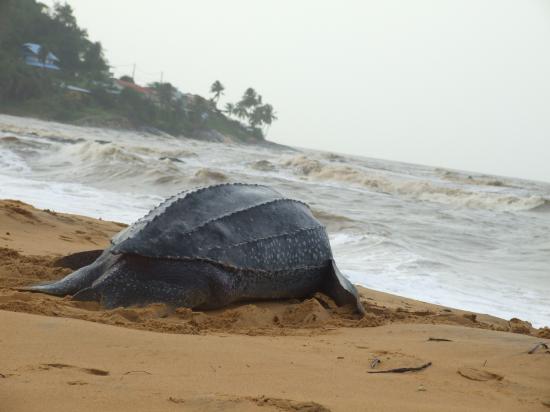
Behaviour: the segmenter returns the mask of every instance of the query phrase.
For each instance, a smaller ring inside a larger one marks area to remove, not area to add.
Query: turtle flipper
[[[18,289],[22,291],[37,292],[58,296],[72,295],[84,287],[92,283],[95,279],[88,279],[93,276],[93,264],[82,268],[72,273],[59,281],[20,288]]]
[[[89,265],[82,267],[60,280],[53,282],[20,288],[21,291],[38,292],[58,296],[72,295],[84,288],[91,286],[94,281],[102,275],[105,269],[111,262],[114,258],[106,249],[96,261]]]
[[[331,258],[329,266],[329,272],[328,277],[325,283],[324,291],[340,306],[347,305],[353,305],[362,316],[366,313],[364,308],[360,300],[358,292],[354,285],[340,272],[334,260]]]

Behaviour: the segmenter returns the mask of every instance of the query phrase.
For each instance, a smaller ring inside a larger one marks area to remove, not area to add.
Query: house
[[[129,81],[117,79],[113,79],[113,88],[114,94],[120,94],[121,91],[125,89],[130,89],[135,91],[143,96],[154,100],[156,97],[156,91],[149,87],[143,87]]]
[[[60,70],[60,67],[58,66],[59,60],[53,53],[49,52],[43,61],[42,59],[41,52],[42,46],[38,44],[32,43],[25,43],[22,47],[23,57],[26,64],[32,66],[50,70]]]

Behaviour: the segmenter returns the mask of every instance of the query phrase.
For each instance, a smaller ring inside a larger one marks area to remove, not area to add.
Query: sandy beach
[[[534,329],[528,322],[517,319],[508,320],[425,303],[360,287],[367,315],[361,320],[347,308],[337,308],[330,299],[320,294],[304,301],[254,302],[209,312],[196,312],[186,309],[171,309],[162,305],[104,310],[95,304],[18,291],[18,287],[62,277],[72,271],[60,257],[76,252],[102,249],[124,224],[36,209],[19,201],[0,201],[0,378],[0,411],[140,410],[328,411],[458,410],[501,411],[542,411],[550,409],[550,351],[541,344],[533,353],[527,353],[541,342],[550,345],[550,329]],[[418,368],[422,370],[399,373],[377,373],[399,368]]]

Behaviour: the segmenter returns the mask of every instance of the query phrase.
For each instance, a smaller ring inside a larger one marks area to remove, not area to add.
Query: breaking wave
[[[207,168],[203,168],[198,170],[195,174],[193,178],[193,182],[197,184],[204,184],[219,183],[224,182],[229,180],[228,176],[221,172]]]
[[[503,211],[516,211],[533,209],[543,205],[547,200],[541,196],[526,194],[519,194],[505,188],[498,191],[492,190],[468,190],[469,186],[460,186],[440,180],[419,179],[406,175],[401,175],[394,173],[382,173],[378,171],[342,164],[325,163],[321,160],[299,155],[283,161],[283,166],[289,168],[299,175],[319,181],[337,181],[360,186],[372,191],[405,197],[410,199],[440,203],[460,207],[479,208]],[[505,184],[494,182],[486,182],[487,185],[500,187]]]

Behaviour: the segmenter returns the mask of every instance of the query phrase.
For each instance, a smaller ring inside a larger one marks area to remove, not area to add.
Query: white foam
[[[4,173],[8,173],[12,172],[17,173],[27,173],[31,171],[27,164],[20,156],[13,152],[9,150],[0,148],[0,168]]]
[[[364,235],[338,234],[330,237],[334,255],[342,272],[354,283],[373,289],[427,302],[476,312],[489,314],[507,319],[515,317],[531,321],[535,327],[550,326],[550,296],[547,292],[548,282],[543,282],[543,288],[536,287],[542,283],[537,281],[531,284],[520,278],[505,282],[500,278],[465,275],[457,272],[446,265],[432,261],[409,251],[394,243],[375,236],[371,239]]]
[[[141,217],[152,207],[159,203],[163,199],[157,196],[146,196],[129,193],[114,192],[96,189],[79,184],[41,181],[2,175],[0,173],[0,199],[16,199],[31,204],[37,208],[54,210],[59,212],[79,214],[101,219],[115,221],[129,224]]]

